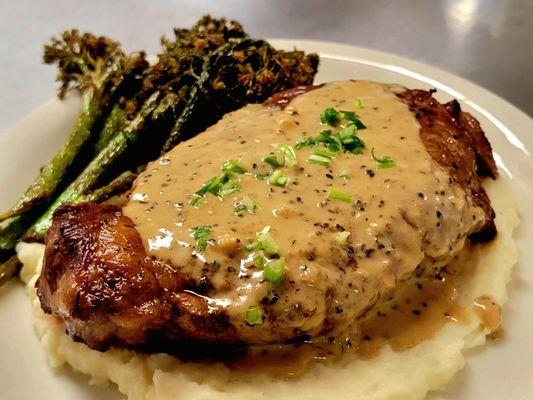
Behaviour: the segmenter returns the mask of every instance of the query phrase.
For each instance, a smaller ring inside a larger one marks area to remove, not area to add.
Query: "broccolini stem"
[[[91,193],[80,198],[80,201],[93,202],[101,202],[106,200],[110,198],[115,195],[123,193],[128,190],[131,186],[137,175],[130,171],[125,171],[120,175],[105,186],[97,189]]]
[[[16,255],[13,255],[6,261],[0,264],[0,287],[16,275],[20,269],[21,264]]]
[[[59,196],[52,204],[46,212],[41,216],[24,237],[26,239],[42,239],[50,226],[51,226],[53,214],[58,207],[65,203],[77,203],[83,200],[83,196],[89,192],[97,183],[99,179],[104,173],[128,148],[132,144],[138,139],[140,133],[150,119],[151,114],[157,112],[158,107],[160,102],[164,104],[165,98],[161,99],[161,94],[158,90],[148,98],[143,107],[137,115],[130,123],[125,130],[115,135],[107,145],[89,164],[85,169]]]
[[[83,102],[81,112],[76,124],[63,145],[53,158],[51,162],[42,169],[39,175],[15,205],[9,210],[0,215],[0,221],[26,213],[39,204],[46,204],[52,197],[61,183],[70,166],[72,165],[83,146],[91,136],[91,130],[95,122],[99,118],[101,111],[100,96],[95,95],[94,90],[90,89],[83,93]]]

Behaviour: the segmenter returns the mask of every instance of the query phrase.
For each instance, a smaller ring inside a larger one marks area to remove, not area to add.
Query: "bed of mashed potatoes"
[[[325,365],[317,364],[301,377],[291,380],[278,380],[259,374],[252,375],[230,370],[221,363],[210,365],[185,362],[165,354],[147,354],[115,348],[104,353],[92,350],[83,344],[73,342],[58,322],[42,312],[34,287],[40,268],[43,246],[38,244],[20,244],[17,249],[19,257],[24,265],[21,275],[34,306],[34,325],[51,365],[58,368],[67,365],[89,376],[91,384],[104,385],[114,383],[130,400],[153,399],[161,400],[212,399],[315,399],[332,398],[332,394],[337,399],[423,399],[428,392],[442,388],[466,363],[463,353],[466,349],[485,344],[487,331],[473,311],[472,306],[466,309],[471,315],[467,324],[447,323],[433,338],[403,352],[395,352],[386,346],[375,358],[361,359],[355,354],[346,354],[337,362]],[[496,222],[499,234],[495,241],[475,250],[470,262],[481,265],[460,290],[460,304],[471,304],[478,296],[489,295],[501,306],[507,301],[506,284],[510,280],[512,266],[517,262],[517,250],[512,237],[514,228],[519,224],[516,204],[510,196],[503,178],[487,183],[486,187],[497,214]]]

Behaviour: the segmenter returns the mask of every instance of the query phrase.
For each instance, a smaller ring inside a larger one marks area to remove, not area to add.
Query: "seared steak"
[[[266,344],[339,333],[417,271],[436,272],[460,251],[467,237],[477,241],[491,240],[495,236],[494,213],[480,180],[485,176],[498,176],[491,149],[477,121],[455,102],[442,105],[432,97],[432,92],[366,82],[331,83],[311,91],[305,86],[277,95],[263,106],[248,106],[232,114],[190,141],[180,145],[151,165],[139,178],[126,208],[86,203],[59,208],[47,236],[45,257],[37,288],[43,310],[62,319],[73,337],[100,351],[112,345],[139,346],[156,339],[182,342],[188,340],[216,343]],[[360,124],[357,137],[365,141],[364,149],[335,152],[314,139],[321,129],[336,132],[350,126],[350,113],[331,114],[342,120],[319,120],[323,109],[354,110],[354,99],[361,98],[357,111]],[[224,176],[223,183],[231,182],[215,193],[203,190],[210,177],[217,176],[224,160],[236,160],[243,170]],[[271,172],[265,156],[283,157],[273,147],[298,142],[296,166],[287,160]],[[277,249],[267,249],[256,234],[266,228]],[[285,263],[278,275],[267,275],[267,265]],[[200,238],[198,227],[208,227]]]

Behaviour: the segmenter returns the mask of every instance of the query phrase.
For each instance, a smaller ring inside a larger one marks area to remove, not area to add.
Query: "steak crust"
[[[195,282],[171,266],[147,255],[140,237],[131,220],[122,214],[120,207],[90,203],[63,206],[55,213],[52,226],[47,234],[45,256],[41,275],[36,284],[38,294],[43,310],[63,320],[70,335],[95,349],[104,350],[113,345],[129,347],[149,346],[159,340],[177,343],[180,339],[219,344],[238,344],[243,341],[225,313],[211,307],[209,300],[195,293]],[[497,172],[490,145],[476,120],[470,114],[462,112],[457,101],[441,104],[432,97],[432,91],[406,90],[398,93],[399,98],[410,108],[421,126],[420,135],[429,154],[449,174],[450,178],[472,196],[474,202],[485,212],[487,223],[469,238],[474,241],[489,241],[496,235],[494,220],[495,214],[480,181],[485,176],[496,178]],[[314,85],[294,88],[274,96],[264,105],[284,107],[295,97],[315,88]]]

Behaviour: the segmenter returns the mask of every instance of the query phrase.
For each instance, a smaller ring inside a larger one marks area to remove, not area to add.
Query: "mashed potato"
[[[91,377],[91,384],[105,385],[112,381],[130,400],[151,399],[247,399],[275,398],[280,399],[314,399],[331,398],[333,393],[336,399],[422,399],[430,391],[440,389],[465,365],[463,350],[484,344],[487,331],[469,305],[466,309],[471,315],[467,324],[448,323],[431,339],[403,352],[395,352],[388,347],[383,348],[377,357],[366,359],[358,358],[356,354],[346,354],[338,362],[326,365],[317,364],[301,377],[288,381],[257,374],[251,380],[249,374],[230,370],[221,363],[210,365],[185,362],[164,354],[151,355],[120,349],[113,349],[103,353],[92,350],[83,344],[73,342],[58,322],[42,312],[34,287],[40,268],[43,246],[38,244],[20,244],[16,250],[24,266],[21,274],[34,305],[34,324],[52,367],[60,367],[66,364]],[[472,304],[478,296],[489,295],[501,306],[507,301],[506,286],[517,258],[517,250],[512,237],[513,231],[519,222],[515,202],[505,194],[510,192],[502,178],[496,181],[487,183],[486,188],[497,214],[496,222],[499,233],[496,241],[474,250],[470,262],[480,265],[460,289],[461,304]]]

